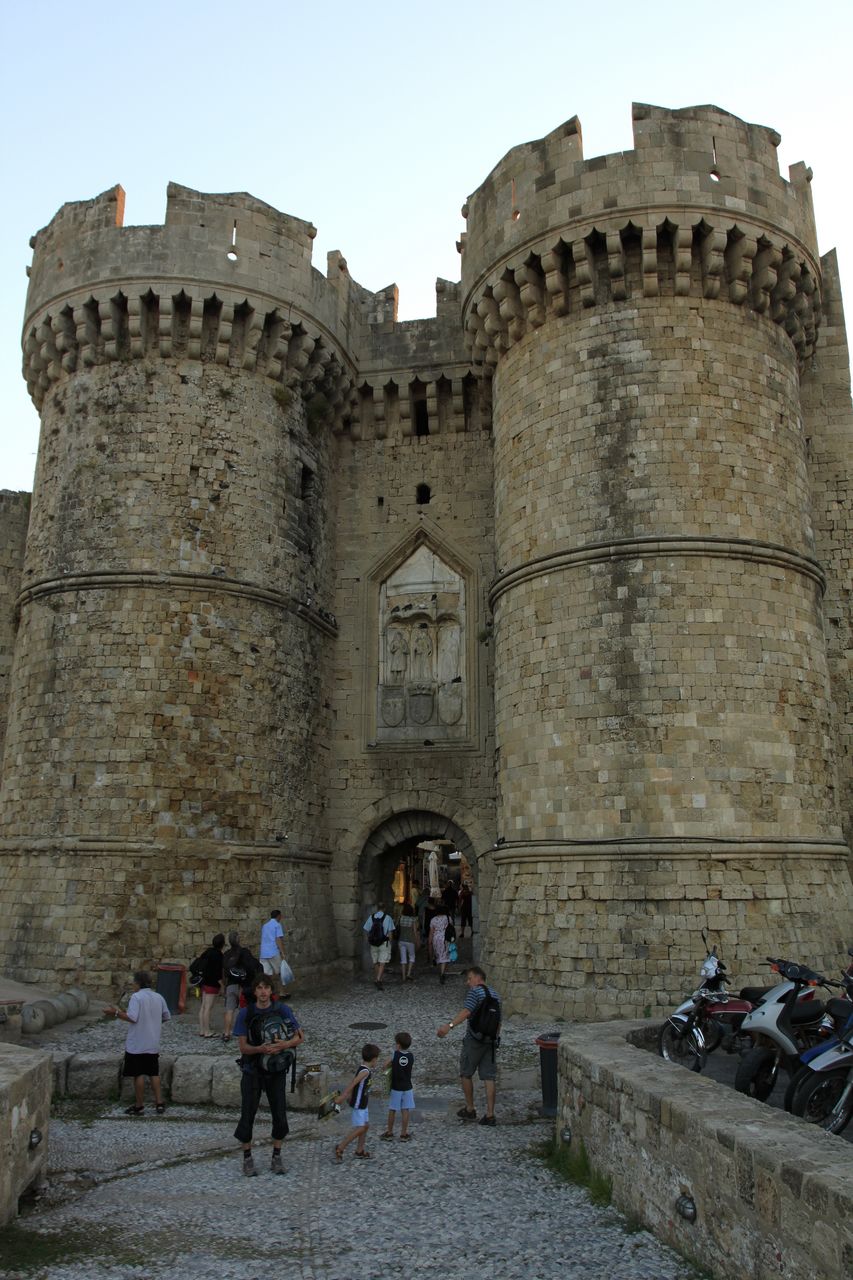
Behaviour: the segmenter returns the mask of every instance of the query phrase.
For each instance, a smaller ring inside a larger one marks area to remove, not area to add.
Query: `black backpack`
[[[371,925],[368,934],[368,942],[370,946],[378,947],[383,945],[386,940],[384,925],[385,914],[379,911],[372,916]]]
[[[448,922],[445,928],[444,937],[445,942],[449,944],[455,942],[457,938],[455,927],[452,918],[448,916]]]
[[[254,1046],[269,1042],[291,1039],[296,1028],[283,1014],[278,1006],[274,1004],[267,1010],[256,1010],[247,1018],[247,1041]],[[253,1055],[250,1060],[251,1064],[263,1072],[275,1074],[291,1071],[291,1093],[295,1087],[296,1053],[294,1049],[288,1049],[281,1053],[268,1055]]]
[[[203,973],[203,955],[192,961],[189,967],[188,980],[188,986],[191,988],[197,988],[201,986]]]
[[[501,1022],[501,1007],[499,998],[486,987],[481,987],[485,994],[484,998],[469,1017],[468,1021],[470,1030],[478,1035],[483,1039],[494,1042],[497,1038]]]

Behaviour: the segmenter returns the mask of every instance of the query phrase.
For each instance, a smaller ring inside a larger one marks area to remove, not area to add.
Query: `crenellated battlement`
[[[119,186],[93,200],[64,206],[35,239],[23,341],[25,378],[37,407],[52,384],[78,369],[112,361],[150,357],[195,359],[258,372],[287,388],[299,388],[305,396],[323,393],[338,427],[346,421],[353,401],[354,357],[365,322],[367,292],[352,281],[341,254],[329,255],[329,274],[325,277],[311,265],[311,245],[316,233],[312,224],[279,212],[246,194],[207,195],[170,183],[164,226],[122,227],[123,193]]]
[[[463,238],[463,321],[473,358],[491,364],[528,329],[540,326],[548,314],[562,315],[615,301],[668,294],[724,299],[768,316],[787,330],[802,361],[813,351],[820,312],[820,275],[808,170],[801,163],[792,167],[789,181],[779,176],[776,151],[780,136],[763,126],[750,125],[712,106],[676,111],[636,104],[633,112],[635,150],[584,160],[580,124],[575,117],[543,139],[513,148],[462,208],[469,227]]]

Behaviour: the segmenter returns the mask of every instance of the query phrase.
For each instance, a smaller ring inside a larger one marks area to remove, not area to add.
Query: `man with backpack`
[[[477,1115],[474,1103],[473,1078],[476,1071],[485,1087],[486,1113],[479,1121],[482,1126],[495,1126],[496,1066],[496,1050],[498,1046],[501,1022],[501,1004],[497,992],[486,984],[486,973],[480,967],[471,967],[467,973],[467,989],[464,1006],[451,1020],[438,1028],[438,1038],[445,1038],[453,1028],[463,1022],[467,1025],[460,1055],[460,1077],[465,1103],[457,1113],[462,1122],[476,1121]]]
[[[280,1175],[284,1173],[281,1157],[282,1141],[289,1131],[286,1108],[287,1077],[293,1078],[296,1048],[304,1042],[304,1035],[291,1008],[275,998],[274,979],[262,972],[254,979],[252,1002],[239,1011],[234,1030],[239,1042],[241,1075],[241,1116],[234,1135],[243,1147],[242,1173],[246,1176],[257,1176],[252,1154],[252,1138],[254,1122],[262,1094],[266,1095],[272,1118],[272,1146],[271,1173]]]
[[[382,979],[385,966],[391,959],[391,938],[394,931],[394,923],[392,917],[385,912],[384,904],[379,901],[375,910],[364,923],[363,930],[366,934],[374,967],[374,975],[375,985],[378,990],[384,990]]]

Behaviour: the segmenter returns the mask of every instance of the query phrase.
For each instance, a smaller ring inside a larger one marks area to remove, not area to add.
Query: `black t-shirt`
[[[200,965],[202,980],[202,985],[218,987],[223,974],[223,956],[221,951],[212,947],[206,950],[200,958]]]
[[[391,1066],[391,1089],[404,1092],[412,1089],[412,1078],[413,1056],[409,1050],[402,1051],[396,1050],[393,1056]]]

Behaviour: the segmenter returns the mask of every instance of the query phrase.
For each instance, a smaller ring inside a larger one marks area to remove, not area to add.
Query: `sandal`
[[[336,1145],[334,1149],[334,1155],[335,1163],[340,1165],[343,1161],[343,1153],[340,1148]]]
[[[401,1142],[406,1142],[411,1141],[412,1134],[407,1133],[405,1134],[401,1134],[400,1139]]]
[[[162,1103],[158,1103],[155,1108],[156,1114],[161,1115],[165,1113],[165,1105]]]
[[[357,1158],[366,1159],[372,1158],[370,1151],[360,1151],[356,1150],[355,1154]]]
[[[380,1140],[387,1141],[393,1141],[393,1133],[385,1132],[380,1135]]]
[[[144,1113],[144,1106],[131,1105],[130,1107],[126,1108],[124,1114],[131,1116],[137,1116]]]

